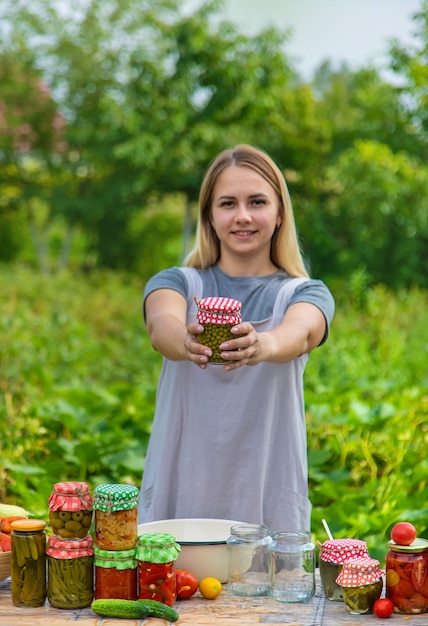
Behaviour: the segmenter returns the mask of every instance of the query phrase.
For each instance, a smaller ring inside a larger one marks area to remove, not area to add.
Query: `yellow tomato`
[[[213,599],[217,597],[221,594],[222,590],[222,586],[221,582],[217,579],[213,577],[207,577],[201,580],[199,584],[199,588],[200,592],[204,598],[209,599]]]
[[[400,577],[398,573],[394,570],[389,570],[386,574],[386,580],[387,586],[392,587],[396,585],[400,582]]]

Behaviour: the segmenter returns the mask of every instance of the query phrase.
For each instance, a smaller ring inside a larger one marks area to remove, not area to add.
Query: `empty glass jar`
[[[315,547],[311,540],[311,532],[303,531],[287,531],[277,531],[273,535],[273,540],[269,548],[270,595],[277,600],[283,602],[305,602],[310,600],[315,592]]]
[[[230,536],[227,541],[227,545],[229,557],[229,569],[228,584],[229,588],[235,595],[244,596],[253,596],[268,595],[270,584],[268,560],[268,548],[272,541],[270,530],[265,525],[247,524],[232,525]]]

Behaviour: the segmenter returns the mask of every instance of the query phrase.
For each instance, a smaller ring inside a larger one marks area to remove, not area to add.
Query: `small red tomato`
[[[406,546],[411,544],[416,539],[417,533],[416,528],[411,523],[407,522],[399,522],[392,527],[391,534],[391,539],[397,544]]]
[[[177,599],[185,599],[189,598],[194,595],[197,590],[199,585],[198,580],[194,575],[187,571],[179,569],[175,571],[176,581]]]
[[[390,599],[386,598],[381,598],[376,600],[373,607],[373,610],[376,616],[380,618],[389,618],[392,614],[394,610],[394,605]]]

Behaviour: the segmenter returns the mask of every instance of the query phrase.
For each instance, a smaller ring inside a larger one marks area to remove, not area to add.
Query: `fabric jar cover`
[[[364,558],[369,558],[366,542],[361,540],[345,538],[346,539],[334,539],[325,541],[321,546],[321,558],[325,561],[337,564],[344,564],[347,560],[361,557]]]
[[[358,557],[360,558],[351,559],[345,562],[336,580],[337,584],[343,587],[358,587],[377,583],[384,573],[384,571],[380,569],[380,563],[375,559]]]
[[[53,491],[49,498],[49,509],[53,511],[62,510],[71,512],[75,512],[83,510],[92,510],[93,501],[88,484],[85,482],[62,482],[54,484]]]
[[[181,550],[181,546],[176,542],[176,538],[174,536],[167,533],[155,533],[151,534],[146,534],[139,536],[139,544],[137,548],[136,556],[137,560],[152,563],[159,563],[161,564],[175,561],[178,555]]]
[[[64,541],[59,539],[55,536],[50,536],[48,539],[48,547],[46,553],[49,556],[59,559],[71,559],[81,557],[92,556],[94,552],[92,546],[93,540],[91,535],[88,535],[85,539],[78,541]]]
[[[95,546],[94,549],[94,565],[98,567],[109,568],[114,568],[117,570],[123,570],[135,568],[137,566],[136,557],[136,548],[128,550],[119,550],[117,551],[103,550]]]
[[[242,305],[240,301],[229,298],[212,296],[201,299],[197,302],[198,308],[197,321],[202,324],[237,324],[241,322],[241,311]]]
[[[124,510],[128,510],[132,509],[138,505],[139,493],[138,488],[132,485],[122,484],[104,484],[95,488],[94,493],[94,509],[109,513]]]

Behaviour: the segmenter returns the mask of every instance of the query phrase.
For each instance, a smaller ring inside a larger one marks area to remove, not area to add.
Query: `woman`
[[[220,153],[208,169],[201,187],[196,247],[186,260],[186,267],[166,269],[150,279],[145,288],[144,312],[151,344],[164,357],[157,395],[157,404],[141,487],[139,517],[140,523],[157,519],[198,517],[231,519],[265,524],[273,530],[288,528],[309,530],[311,506],[308,497],[306,434],[303,388],[303,373],[310,352],[326,341],[334,311],[333,297],[323,282],[309,279],[300,252],[291,204],[285,181],[279,169],[266,153],[247,144]],[[204,327],[196,323],[196,300],[209,296],[229,297],[242,302],[243,321],[230,331],[237,336],[221,345],[225,365],[208,364],[210,349],[197,341]]]

